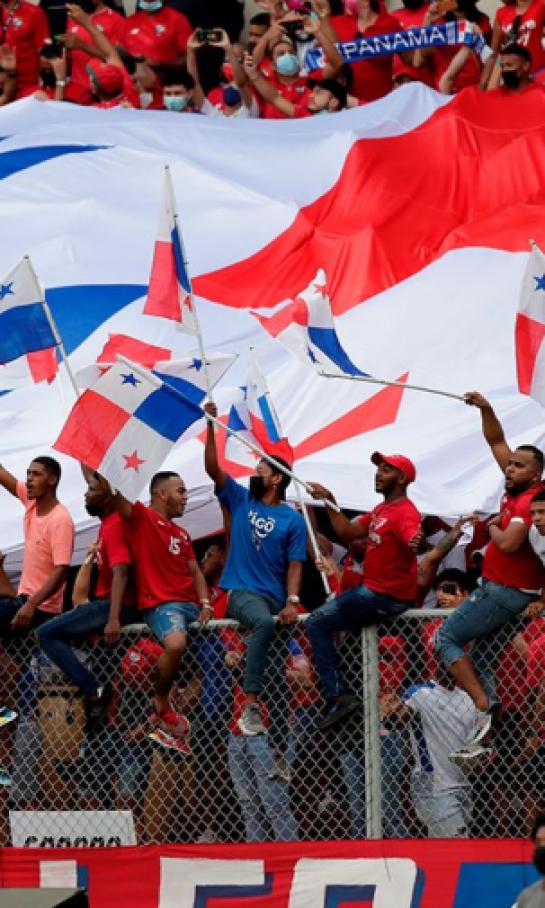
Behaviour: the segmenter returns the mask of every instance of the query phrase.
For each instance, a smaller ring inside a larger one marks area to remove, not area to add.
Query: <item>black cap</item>
[[[312,88],[318,86],[328,91],[338,100],[340,109],[346,108],[347,102],[347,88],[333,78],[320,79],[308,78],[307,83],[308,87]]]

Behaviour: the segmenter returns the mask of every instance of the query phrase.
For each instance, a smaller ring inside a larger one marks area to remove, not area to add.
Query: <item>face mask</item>
[[[138,0],[138,8],[143,11],[152,12],[159,11],[162,7],[162,0]]]
[[[521,79],[520,75],[516,72],[512,70],[502,70],[502,79],[505,86],[511,89],[515,90],[519,88],[520,83]]]
[[[249,491],[251,496],[258,500],[262,500],[266,491],[264,481],[262,477],[258,475],[251,475],[249,482]]]
[[[357,15],[358,9],[358,4],[357,0],[345,0],[344,5],[345,13],[349,15]]]
[[[237,88],[233,86],[229,86],[224,89],[223,98],[225,105],[231,107],[236,105],[240,103],[242,99],[240,93]]]
[[[140,93],[139,97],[140,101],[140,108],[144,109],[148,108],[153,101],[153,93],[144,91]]]
[[[533,856],[533,863],[537,870],[540,874],[545,875],[545,846],[536,846]]]
[[[189,96],[163,96],[163,101],[164,105],[167,110],[179,112],[185,109],[189,101]]]
[[[294,76],[299,70],[299,62],[295,54],[289,53],[283,53],[276,59],[275,67],[278,73],[285,76]]]

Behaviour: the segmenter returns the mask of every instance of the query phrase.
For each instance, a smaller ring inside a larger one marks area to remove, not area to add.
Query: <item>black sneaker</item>
[[[361,704],[358,698],[351,694],[343,694],[332,704],[325,715],[317,724],[317,728],[321,731],[326,730],[345,719],[360,708]]]
[[[107,721],[109,708],[113,695],[113,688],[111,682],[106,682],[104,685],[98,688],[96,699],[85,699],[85,708],[86,722],[85,731],[87,735],[93,735],[103,727]]]

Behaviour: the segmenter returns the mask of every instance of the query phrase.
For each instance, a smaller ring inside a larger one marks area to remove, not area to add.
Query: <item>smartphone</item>
[[[219,43],[222,39],[223,35],[221,29],[198,29],[197,32],[197,40],[201,43]]]

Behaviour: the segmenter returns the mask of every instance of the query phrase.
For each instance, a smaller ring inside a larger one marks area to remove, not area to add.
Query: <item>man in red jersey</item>
[[[94,599],[54,619],[41,627],[44,632],[38,635],[39,645],[46,654],[81,691],[85,699],[85,710],[87,718],[87,734],[94,734],[106,720],[112,692],[110,683],[100,686],[91,672],[78,659],[72,647],[94,635],[104,633],[106,644],[113,646],[119,641],[122,624],[138,623],[139,619],[136,607],[134,590],[129,580],[131,561],[126,526],[116,510],[114,498],[106,482],[97,475],[90,472],[84,506],[91,517],[98,517],[101,521],[95,557],[88,555],[81,568],[78,581],[82,573],[87,575],[87,588],[90,581],[92,564],[95,560],[99,570]]]
[[[197,562],[189,533],[173,521],[183,515],[187,502],[187,491],[184,483],[177,473],[162,470],[153,477],[150,484],[150,507],[138,502],[132,504],[118,492],[116,498],[117,509],[127,522],[136,580],[138,608],[141,616],[164,647],[164,651],[157,663],[154,678],[154,711],[151,722],[160,730],[175,738],[184,738],[190,729],[187,719],[172,708],[169,698],[169,694],[187,644],[187,628],[195,620],[205,624],[214,613],[208,595],[206,582]]]
[[[509,625],[514,625],[520,615],[532,601],[536,600],[543,585],[543,568],[527,539],[531,523],[530,504],[535,494],[540,490],[544,461],[542,452],[532,445],[521,445],[513,451],[507,444],[503,430],[489,402],[479,392],[468,392],[465,396],[466,403],[481,410],[483,436],[505,477],[505,491],[498,515],[489,521],[490,541],[485,552],[481,585],[457,608],[440,629],[436,638],[436,652],[458,684],[472,698],[479,713],[476,729],[464,748],[450,756],[454,762],[469,767],[491,752],[483,744],[490,736],[500,705],[496,690],[495,670],[504,645]],[[466,655],[464,646],[471,641],[475,641],[470,655]]]
[[[339,540],[346,546],[358,539],[367,539],[362,585],[347,591],[314,611],[308,620],[306,626],[327,707],[326,714],[319,724],[320,729],[326,729],[348,716],[360,706],[359,699],[344,691],[339,669],[339,659],[333,640],[333,633],[349,629],[357,629],[374,621],[395,618],[415,603],[417,592],[417,567],[416,550],[421,540],[421,516],[414,504],[407,498],[407,487],[416,477],[415,465],[404,455],[384,455],[376,451],[370,458],[377,467],[374,489],[384,497],[384,502],[378,505],[369,513],[350,522],[346,516],[328,509],[328,516]],[[314,497],[335,500],[331,492],[319,484],[310,483]]]
[[[162,0],[138,0],[136,12],[125,20],[121,44],[131,54],[136,57],[143,56],[152,68],[165,65],[176,66],[185,65],[187,43],[193,29],[185,16],[168,6],[163,4]]]
[[[87,64],[94,59],[106,60],[105,54],[96,44],[92,35],[85,26],[85,12],[74,5],[70,5],[71,11],[67,23],[66,33],[60,37],[60,41],[67,49],[69,56],[71,80],[78,85],[88,88],[89,78],[87,68]],[[90,7],[92,11],[89,15],[89,20],[110,42],[114,46],[119,45],[123,33],[125,20],[120,14],[104,4],[101,0],[91,0]]]
[[[36,85],[38,81],[38,59],[39,51],[49,37],[49,30],[46,15],[40,7],[24,0],[0,0],[0,29],[2,39],[0,43],[8,46],[16,52],[16,98],[23,96],[29,88]]]

